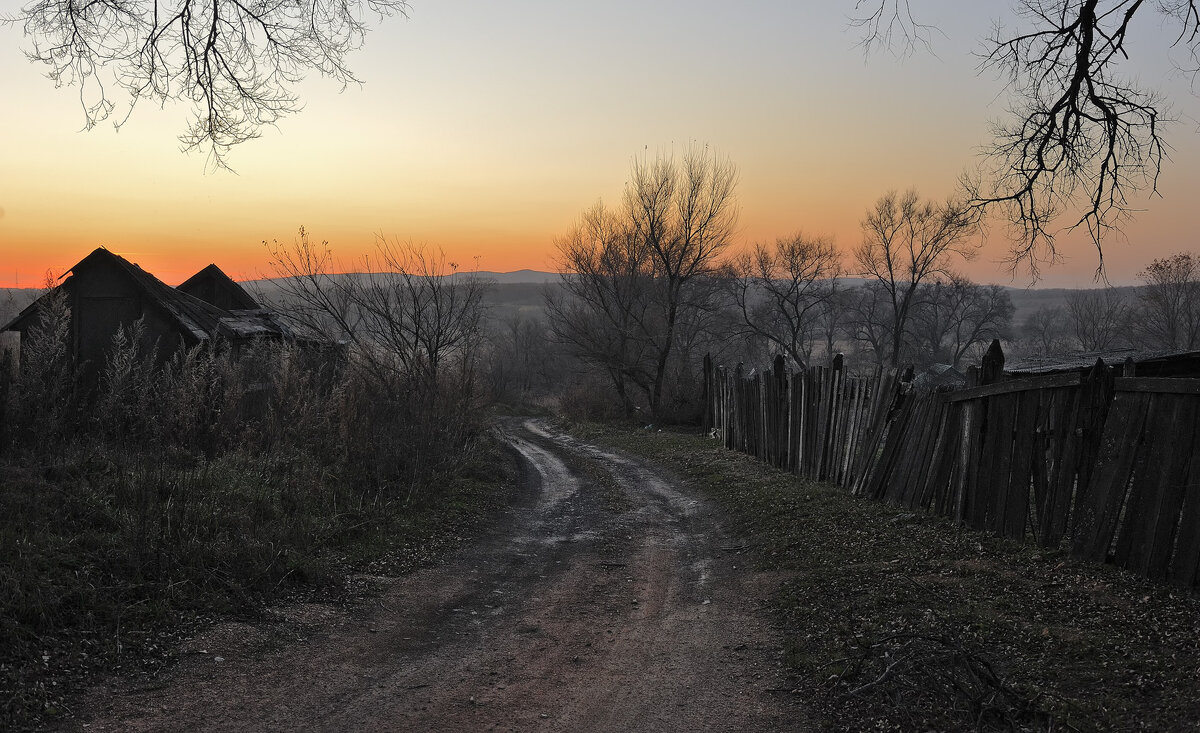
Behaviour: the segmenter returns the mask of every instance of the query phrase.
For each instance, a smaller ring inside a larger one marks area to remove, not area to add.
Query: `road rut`
[[[498,532],[439,565],[386,581],[382,595],[353,613],[314,604],[282,610],[305,633],[302,641],[280,644],[252,624],[225,624],[192,643],[194,650],[155,688],[123,689],[119,683],[93,691],[81,720],[89,730],[198,730],[671,731],[712,730],[804,730],[803,711],[788,692],[773,633],[760,600],[770,593],[772,580],[747,569],[712,507],[643,463],[571,438],[544,421],[511,419],[499,424],[500,435],[523,457],[529,496]]]

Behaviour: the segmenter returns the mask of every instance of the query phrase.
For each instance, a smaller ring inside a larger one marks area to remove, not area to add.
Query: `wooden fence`
[[[770,464],[808,478],[847,485],[864,471],[864,462],[877,448],[870,437],[879,435],[893,401],[895,376],[858,377],[847,374],[839,354],[830,367],[815,367],[803,372],[785,371],[782,357],[776,357],[773,369],[744,375],[741,364],[732,372],[705,359],[705,384],[709,397],[704,418],[706,428],[715,428],[727,447],[753,455]]]
[[[838,358],[831,367],[787,374],[779,358],[771,371],[745,374],[706,364],[707,407],[705,420],[729,446],[807,478],[829,481],[862,496],[951,518],[971,527],[1051,547],[1067,546],[1078,556],[1114,563],[1142,575],[1187,586],[1200,585],[1200,380],[1117,377],[1100,361],[1089,372],[1004,380],[998,343],[979,370],[981,385],[950,392],[914,392],[910,381],[883,374],[861,378],[846,374]]]

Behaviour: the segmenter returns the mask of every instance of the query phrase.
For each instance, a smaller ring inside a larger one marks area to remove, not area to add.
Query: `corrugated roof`
[[[293,333],[278,317],[274,312],[264,309],[231,310],[220,322],[223,335],[231,338],[242,339],[260,337],[294,337]]]
[[[1122,348],[1102,351],[1084,352],[1080,351],[1029,357],[1014,361],[1005,365],[1005,372],[1017,374],[1042,374],[1090,369],[1099,358],[1108,366],[1120,366],[1130,359],[1137,365],[1150,364],[1169,361],[1200,359],[1200,351],[1187,351]]]

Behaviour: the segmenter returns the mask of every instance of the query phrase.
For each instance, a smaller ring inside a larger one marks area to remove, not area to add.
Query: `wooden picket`
[[[829,366],[788,373],[779,357],[770,369],[750,373],[705,363],[705,421],[725,444],[799,476],[833,483],[860,495],[908,509],[946,516],[967,526],[1054,548],[1066,543],[1077,556],[1114,563],[1144,576],[1190,586],[1200,585],[1200,380],[1120,377],[1100,361],[1087,374],[1072,373],[1006,380],[998,343],[977,370],[979,385],[950,392],[913,392],[910,379],[881,371],[866,377],[849,374],[840,356]]]

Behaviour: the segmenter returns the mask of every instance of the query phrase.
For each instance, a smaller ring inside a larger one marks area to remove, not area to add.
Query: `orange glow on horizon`
[[[274,276],[269,249],[260,242],[250,245],[207,244],[193,240],[175,240],[161,236],[148,239],[130,238],[124,240],[62,241],[49,236],[32,235],[21,239],[6,237],[0,273],[0,288],[43,288],[49,276],[57,278],[95,249],[102,246],[134,263],[169,285],[176,286],[209,264],[215,264],[237,281],[254,280]],[[447,263],[455,263],[460,271],[508,272],[522,269],[555,271],[552,249],[547,243],[544,254],[531,250],[525,237],[513,235],[505,238],[492,237],[486,249],[469,241],[438,243],[416,239],[412,241],[444,252]],[[375,236],[341,237],[310,232],[318,241],[327,240],[341,271],[356,271],[364,256],[370,256],[375,250]],[[288,244],[295,233],[275,238],[282,244]]]
[[[754,13],[732,4],[684,13],[670,5],[617,0],[598,13],[588,6],[538,0],[518,16],[500,3],[475,3],[466,26],[459,5],[425,3],[409,23],[380,23],[354,61],[366,85],[345,90],[314,75],[297,88],[305,109],[232,152],[233,172],[205,172],[204,156],[181,154],[177,136],[187,121],[187,104],[140,107],[116,133],[106,124],[83,134],[77,90],[55,88],[20,50],[30,44],[17,26],[0,24],[0,74],[21,112],[0,116],[0,137],[7,142],[0,168],[0,287],[41,287],[47,270],[62,272],[103,244],[172,285],[211,263],[242,280],[271,276],[266,240],[290,241],[301,224],[319,241],[326,239],[345,270],[373,251],[378,234],[434,247],[469,271],[555,270],[554,241],[595,201],[618,204],[634,157],[677,152],[692,144],[709,145],[739,167],[740,225],[734,249],[796,233],[832,236],[847,258],[860,240],[859,219],[881,194],[914,186],[926,198],[943,199],[973,162],[1008,103],[1002,80],[976,71],[975,56],[1004,4],[941,2],[935,53],[864,59],[838,3],[769,3]],[[1134,284],[1137,272],[1154,258],[1194,248],[1200,190],[1200,134],[1183,122],[1165,128],[1171,155],[1158,181],[1163,198],[1139,197],[1130,205],[1147,208],[1105,250],[1112,283]],[[1147,24],[1127,73],[1151,81],[1181,120],[1200,118],[1187,78],[1144,49],[1167,48],[1174,37]],[[1044,287],[1093,287],[1097,253],[1084,237],[1066,236],[1059,243],[1066,264],[1045,269]],[[1000,265],[1008,246],[998,226],[976,260],[955,267],[977,281],[1025,286]]]

